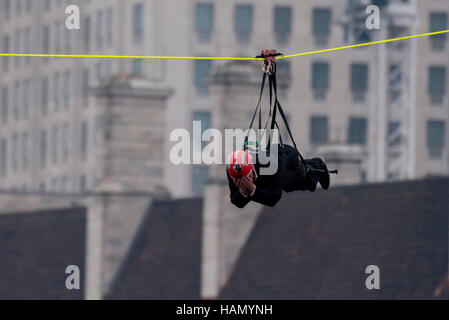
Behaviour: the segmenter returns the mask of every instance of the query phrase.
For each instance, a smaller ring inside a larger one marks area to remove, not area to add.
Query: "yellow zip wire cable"
[[[42,57],[65,58],[88,58],[111,59],[153,59],[176,60],[226,60],[249,61],[265,60],[262,58],[217,57],[195,57],[173,56],[142,56],[120,55],[90,55],[68,54],[28,54],[6,53],[0,53],[0,56],[7,57]],[[435,32],[408,36],[377,41],[353,45],[344,46],[335,48],[326,49],[295,54],[276,57],[276,59],[284,59],[303,56],[336,51],[379,44],[387,43],[411,39],[431,36],[449,33],[449,30],[444,30]]]
[[[429,33],[421,34],[389,39],[377,41],[365,43],[353,45],[344,46],[340,47],[307,52],[277,57],[277,59],[283,59],[296,57],[315,54],[329,52],[342,50],[347,49],[367,46],[386,43],[411,39],[430,36],[449,33],[449,30],[440,31]]]

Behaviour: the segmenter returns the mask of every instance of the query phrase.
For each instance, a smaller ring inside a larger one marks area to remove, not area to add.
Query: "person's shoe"
[[[321,186],[324,190],[328,190],[330,185],[330,177],[325,161],[323,157],[319,157],[318,159],[322,162],[322,166],[323,168],[326,172],[321,175],[319,182]]]

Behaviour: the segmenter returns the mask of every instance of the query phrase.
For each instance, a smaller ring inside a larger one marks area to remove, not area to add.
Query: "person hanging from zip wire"
[[[251,200],[270,207],[276,206],[282,196],[282,192],[303,191],[315,192],[318,182],[324,190],[328,190],[330,183],[329,173],[339,174],[337,170],[329,171],[323,158],[304,159],[298,149],[281,105],[278,99],[276,75],[276,56],[282,55],[275,50],[263,50],[261,55],[255,58],[264,58],[262,83],[258,103],[248,129],[252,128],[257,112],[259,112],[259,130],[262,129],[262,120],[261,103],[267,75],[269,80],[270,104],[271,130],[280,129],[276,120],[277,112],[281,116],[294,147],[282,144],[282,138],[278,146],[278,160],[276,173],[269,175],[261,175],[261,166],[257,157],[254,163],[253,158],[247,150],[248,142],[248,135],[245,139],[244,150],[233,152],[230,157],[227,168],[227,176],[229,184],[231,202],[238,207],[243,209]],[[274,92],[274,104],[271,110]],[[267,155],[271,152],[266,150]]]
[[[305,160],[306,164],[300,161],[294,148],[287,145],[279,146],[280,152],[278,166],[276,173],[271,175],[260,175],[261,164],[253,161],[252,155],[247,151],[240,150],[233,153],[230,157],[227,167],[227,176],[229,184],[231,202],[239,208],[245,207],[251,200],[266,206],[273,207],[278,203],[282,196],[282,192],[303,191],[315,192],[318,182],[324,190],[328,190],[330,183],[330,179],[328,170],[323,158],[316,158]]]

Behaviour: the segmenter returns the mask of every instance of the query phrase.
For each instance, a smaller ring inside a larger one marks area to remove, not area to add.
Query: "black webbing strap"
[[[279,127],[277,122],[275,122],[275,124],[279,133],[280,146],[281,145],[282,147],[283,143],[282,136],[281,136]]]
[[[277,88],[276,73],[274,72],[271,76],[270,74],[271,82],[272,86],[273,84],[273,89],[275,97],[275,103],[273,111],[271,126],[271,130],[273,130],[276,125],[277,128],[279,132],[279,127],[276,120],[277,111],[278,109],[281,116],[295,149],[304,165],[307,171],[307,165],[302,155],[299,151],[297,147],[296,143],[294,139],[290,128],[284,112],[279,102],[277,92]]]
[[[249,132],[252,128],[258,109],[259,111],[259,129],[261,126],[261,112],[260,107],[261,109],[261,103],[264,89],[265,85],[266,77],[266,73],[264,73],[263,76],[262,82],[259,99],[250,124],[248,133],[245,138],[244,142],[244,146],[243,147],[245,152],[247,150],[248,146],[248,138]]]
[[[269,83],[270,105],[269,116],[265,125],[265,130],[271,117],[271,124],[270,128],[272,132],[275,126],[279,134],[280,144],[282,147],[283,143],[282,138],[280,132],[278,123],[276,120],[278,110],[281,116],[287,130],[295,149],[303,164],[306,170],[322,172],[333,173],[338,174],[337,170],[330,171],[326,170],[314,169],[313,168],[309,169],[306,162],[304,158],[298,149],[284,112],[282,107],[278,99],[277,91],[276,70],[276,66],[274,63],[273,67],[272,72],[269,76]],[[249,133],[252,128],[257,113],[259,110],[259,129],[262,129],[262,116],[261,103],[266,80],[267,73],[264,72],[261,87],[259,99],[250,124],[249,129],[244,141],[244,151],[248,150],[248,143]],[[271,144],[271,132],[270,133],[268,142],[268,146],[272,145]],[[273,94],[274,92],[274,105],[272,109]],[[258,161],[258,152],[256,155],[257,163]],[[259,145],[255,146],[259,148]]]
[[[279,110],[279,114],[280,114],[283,120],[288,132],[294,146],[298,154],[306,169],[307,171],[307,165],[304,158],[303,157],[299,151],[296,144],[294,139],[290,128],[287,121],[286,117],[282,108],[279,102],[277,104],[277,109]]]

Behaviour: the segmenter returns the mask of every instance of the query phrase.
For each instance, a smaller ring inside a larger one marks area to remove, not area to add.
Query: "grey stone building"
[[[381,9],[381,31],[364,31],[364,1],[280,1],[274,0],[213,2],[209,1],[139,0],[57,1],[1,0],[0,46],[1,52],[208,56],[253,56],[265,48],[276,48],[285,54],[315,50],[389,37],[447,29],[448,4],[444,1],[390,1],[389,7]],[[361,181],[379,181],[447,174],[449,169],[448,147],[447,74],[448,52],[446,35],[404,42],[384,50],[376,46],[290,59],[279,63],[279,73],[290,78],[290,86],[283,103],[300,146],[308,156],[322,152],[323,145],[353,145],[357,153],[350,156],[360,158]],[[210,89],[210,73],[225,62],[218,61],[181,61],[89,59],[19,58],[2,57],[1,62],[0,85],[0,189],[70,192],[93,189],[97,187],[95,149],[100,147],[93,135],[95,131],[95,110],[90,89],[105,77],[118,73],[140,74],[154,83],[167,84],[175,91],[167,106],[165,137],[175,128],[192,129],[192,120],[201,120],[205,129],[213,123],[212,115],[213,93]],[[176,197],[202,193],[203,183],[209,174],[207,166],[176,166],[167,161],[163,180],[169,191]],[[81,29],[69,31],[65,27],[65,7],[70,4],[78,5],[81,12]],[[257,90],[251,89],[253,98],[244,103],[255,106]],[[164,151],[168,154],[171,146],[167,138]],[[400,59],[407,54],[409,59]]]

